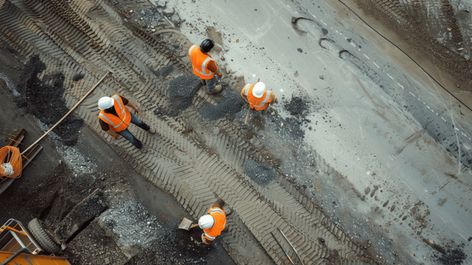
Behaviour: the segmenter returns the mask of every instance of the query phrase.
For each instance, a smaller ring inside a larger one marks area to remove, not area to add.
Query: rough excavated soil
[[[25,226],[32,218],[40,218],[49,229],[54,230],[62,224],[65,229],[73,222],[81,218],[68,219],[64,222],[66,215],[82,200],[97,189],[103,194],[104,201],[99,201],[99,205],[92,204],[78,207],[80,217],[87,215],[106,204],[109,209],[85,226],[79,228],[79,232],[71,238],[65,251],[57,254],[65,257],[73,264],[83,265],[94,264],[169,264],[232,264],[231,260],[221,246],[217,246],[208,251],[203,251],[197,248],[186,249],[186,256],[180,255],[181,248],[194,245],[189,237],[177,236],[176,227],[181,218],[186,212],[175,202],[168,207],[160,207],[160,214],[155,218],[131,192],[136,181],[145,181],[95,134],[86,127],[75,133],[76,146],[67,146],[68,140],[54,134],[41,143],[44,149],[23,173],[22,177],[16,181],[7,191],[0,195],[0,224],[11,218],[19,219]],[[4,81],[0,81],[0,102],[2,109],[0,133],[3,144],[18,128],[25,128],[28,132],[22,148],[34,141],[44,130],[40,118],[25,112],[26,108],[18,108],[15,102],[20,102],[21,98],[14,98]],[[5,73],[11,85],[23,93],[21,87],[23,74],[31,64],[23,65],[15,56],[12,49],[0,40],[0,73]],[[57,101],[63,101],[62,92],[58,93],[50,87],[39,85],[29,89],[45,89],[36,94],[38,102],[47,102],[51,95],[55,97],[59,94]],[[107,220],[107,217],[115,217],[116,221],[122,221],[115,224],[104,224],[101,219]],[[160,190],[156,188],[151,191],[154,196],[167,196]],[[145,257],[152,253],[152,257],[139,263],[140,257]],[[42,80],[35,75],[36,82],[42,84]],[[136,193],[141,194],[143,190],[136,189]],[[129,240],[121,243],[122,237]],[[120,229],[116,229],[117,225],[121,225]]]
[[[46,69],[46,65],[42,62],[38,56],[33,56],[26,64],[25,69],[22,75],[25,83],[18,86],[21,96],[16,98],[17,105],[24,108],[30,113],[34,115],[47,125],[51,126],[63,116],[68,110],[63,97],[64,89],[63,85],[64,79],[64,75],[59,72],[44,76],[41,80],[37,77]],[[75,145],[77,142],[78,134],[83,124],[82,120],[73,114],[69,117],[54,130],[62,139],[64,144],[69,145]],[[72,78],[77,81],[77,75]]]

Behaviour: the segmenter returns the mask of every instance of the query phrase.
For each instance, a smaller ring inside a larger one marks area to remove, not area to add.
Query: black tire
[[[30,233],[42,249],[46,252],[52,254],[57,253],[61,251],[61,249],[60,245],[53,240],[46,231],[43,227],[40,220],[36,218],[33,218],[28,224],[28,229]]]

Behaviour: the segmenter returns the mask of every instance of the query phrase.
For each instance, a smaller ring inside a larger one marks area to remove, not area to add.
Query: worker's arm
[[[122,95],[121,97],[123,101],[124,105],[134,110],[135,113],[138,113],[139,111],[135,104],[130,101],[124,97]]]
[[[216,74],[218,77],[222,77],[222,74],[219,69],[216,63],[216,61],[212,60],[208,63],[208,64],[207,68],[212,72]]]
[[[249,84],[249,83],[245,85],[241,91],[241,97],[247,102],[248,102],[247,95],[246,97],[247,92],[249,89],[249,87],[253,84]]]
[[[247,97],[244,92],[245,90],[245,89],[244,87],[241,91],[241,96],[247,103]]]
[[[277,98],[273,92],[271,91],[270,99],[270,103],[272,104],[277,103],[278,99],[277,101]]]
[[[108,124],[101,120],[99,120],[99,123],[102,129],[103,130],[105,131],[115,139],[117,139],[119,136],[120,135],[116,132],[110,129],[110,126]]]
[[[197,224],[193,224],[190,226],[190,229],[192,229],[200,226]]]
[[[109,131],[106,131],[109,135],[113,137],[113,139],[118,139],[120,135],[116,132],[112,130],[107,130]]]
[[[201,237],[202,241],[203,244],[210,245],[214,239],[214,238],[212,239],[205,234],[207,233],[203,233]]]

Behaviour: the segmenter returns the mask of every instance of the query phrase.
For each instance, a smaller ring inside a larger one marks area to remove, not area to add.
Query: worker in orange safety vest
[[[0,163],[0,177],[11,178],[16,178],[21,175],[22,171],[22,157],[19,148],[12,146],[5,146],[0,149],[0,161],[3,163]]]
[[[100,110],[98,117],[101,128],[108,133],[116,140],[120,135],[126,139],[139,149],[141,149],[143,145],[128,129],[130,123],[132,123],[152,134],[156,133],[149,126],[137,117],[134,113],[130,112],[130,108],[134,110],[137,114],[138,109],[127,99],[119,95],[114,95],[111,97],[106,96],[99,99],[98,103],[98,107]]]
[[[202,243],[206,244],[210,244],[225,230],[226,226],[226,219],[227,215],[223,207],[225,203],[220,199],[212,205],[209,209],[206,214],[200,217],[197,224],[192,225],[191,228],[200,227],[203,231],[201,238],[202,239]]]
[[[194,45],[191,46],[188,53],[189,59],[192,64],[193,73],[202,80],[202,82],[206,84],[208,90],[208,94],[216,94],[222,91],[222,87],[219,83],[222,75],[215,60],[208,54],[214,47],[214,42],[210,39],[206,39],[201,42],[200,46]]]
[[[271,89],[268,89],[266,85],[262,82],[258,82],[255,84],[246,84],[243,88],[241,92],[241,96],[248,102],[250,108],[257,111],[262,111],[267,110],[270,104],[278,102],[275,96]]]

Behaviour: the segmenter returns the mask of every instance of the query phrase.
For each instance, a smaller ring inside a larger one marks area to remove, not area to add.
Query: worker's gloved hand
[[[10,176],[13,175],[14,171],[12,165],[9,163],[3,163],[2,166],[4,170],[6,176]]]

